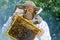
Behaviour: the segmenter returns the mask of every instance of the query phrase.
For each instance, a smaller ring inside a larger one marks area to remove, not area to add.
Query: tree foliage
[[[55,18],[55,19],[60,21],[60,0],[33,0],[33,1],[37,6],[41,6],[44,10],[51,12],[52,12]]]

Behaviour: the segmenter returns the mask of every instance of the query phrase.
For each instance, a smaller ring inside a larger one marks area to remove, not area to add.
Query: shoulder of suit
[[[38,21],[38,23],[41,23],[43,20],[41,16],[37,15],[35,15],[33,19],[34,20]]]

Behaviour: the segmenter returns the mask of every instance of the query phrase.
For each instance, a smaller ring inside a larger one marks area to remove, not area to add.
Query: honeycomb
[[[34,40],[35,36],[37,35],[40,30],[40,29],[37,28],[34,24],[30,22],[26,19],[18,15],[14,21],[13,22],[9,30],[8,31],[8,35],[15,40]]]

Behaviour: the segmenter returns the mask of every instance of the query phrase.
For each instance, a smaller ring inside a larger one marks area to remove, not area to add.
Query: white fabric
[[[23,9],[21,9],[17,8],[15,12],[22,13],[24,13]]]
[[[42,36],[39,36],[39,35],[35,38],[35,40],[51,40],[50,32],[49,32],[49,29],[47,23],[43,19],[40,24],[36,24],[38,27],[44,30],[44,34]],[[3,25],[3,27],[2,27],[2,33],[7,31],[7,30],[10,26],[12,22],[12,17],[9,17],[8,21]],[[19,12],[20,13],[20,12],[24,12],[20,9],[17,8],[17,10],[15,12]],[[39,18],[39,17],[38,17]],[[40,19],[39,19],[40,20]]]
[[[40,7],[40,9],[37,13],[37,14],[41,13],[43,9]]]
[[[22,17],[24,13],[24,10],[22,9],[17,8],[15,12],[15,13],[19,13]]]
[[[5,33],[11,24],[12,22],[12,17],[9,17],[9,18],[5,24],[3,25],[2,29],[2,33]]]
[[[43,20],[40,24],[35,24],[41,29],[43,29],[44,33],[42,36],[38,36],[40,37],[40,40],[51,40],[51,38],[49,30],[47,23]]]
[[[9,18],[5,24],[3,26],[1,30],[1,36],[2,34],[1,38],[3,39],[0,39],[1,40],[12,40],[10,37],[6,36],[6,31],[9,29],[12,22],[12,17],[9,17]]]

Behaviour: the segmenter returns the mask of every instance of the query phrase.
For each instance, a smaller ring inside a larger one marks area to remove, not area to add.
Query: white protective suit
[[[37,35],[35,39],[33,40],[51,40],[51,38],[49,28],[47,23],[38,15],[42,10],[43,9],[40,9],[31,21],[34,22],[36,17],[38,19],[38,23],[34,24],[37,25],[41,30],[42,28],[44,32],[42,36]],[[5,33],[10,26],[12,22],[12,16],[10,17],[9,18],[5,24],[3,25],[2,29],[2,33]],[[23,17],[24,11],[25,10],[17,8],[15,12],[16,14],[16,12],[20,13],[21,17],[22,15]],[[22,14],[21,15],[21,13],[22,13]],[[9,39],[10,39],[10,38],[9,37]]]

